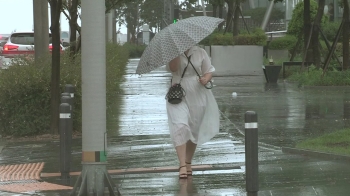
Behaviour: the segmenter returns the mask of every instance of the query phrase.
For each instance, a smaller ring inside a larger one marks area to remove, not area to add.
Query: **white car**
[[[1,53],[4,58],[11,58],[15,57],[19,55],[30,55],[34,54],[34,32],[15,32],[10,35],[5,45],[3,45],[3,48]],[[52,52],[52,41],[51,34],[49,34],[49,51]],[[61,44],[61,53],[64,49],[62,45]]]

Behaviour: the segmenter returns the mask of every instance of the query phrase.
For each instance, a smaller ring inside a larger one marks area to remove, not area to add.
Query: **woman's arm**
[[[206,85],[212,78],[212,72],[216,71],[215,70],[215,69],[211,64],[211,63],[210,59],[208,55],[204,49],[201,49],[202,54],[203,58],[203,59],[201,67],[203,75],[200,79],[201,84]]]
[[[179,69],[180,61],[180,56],[177,57],[169,62],[169,68],[171,72],[175,72]]]
[[[212,73],[210,72],[205,74],[198,80],[200,81],[202,85],[206,85],[212,78]]]

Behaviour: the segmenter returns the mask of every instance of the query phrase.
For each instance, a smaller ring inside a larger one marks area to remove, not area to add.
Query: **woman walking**
[[[181,103],[177,104],[166,103],[170,135],[176,150],[180,165],[179,168],[179,178],[186,178],[192,174],[192,170],[191,165],[193,156],[195,152],[197,145],[200,145],[208,141],[216,135],[219,131],[220,122],[219,118],[220,116],[218,107],[215,99],[211,91],[204,87],[212,78],[212,74],[215,70],[205,50],[199,47],[195,46],[189,49],[183,54],[172,60],[167,66],[168,71],[172,73],[172,85],[181,82],[181,85],[185,91],[186,95]],[[185,73],[182,79],[180,78],[185,70]],[[198,79],[198,74],[202,76]]]

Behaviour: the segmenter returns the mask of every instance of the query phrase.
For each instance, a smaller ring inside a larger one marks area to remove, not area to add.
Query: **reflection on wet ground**
[[[245,195],[244,138],[244,113],[249,110],[258,112],[260,149],[259,154],[259,176],[260,188],[259,195],[293,196],[298,195],[348,195],[350,188],[350,167],[346,162],[317,159],[299,155],[283,154],[280,149],[281,146],[293,146],[295,142],[346,127],[348,122],[350,111],[349,88],[299,88],[293,84],[281,83],[274,85],[264,85],[260,77],[249,76],[219,77],[214,78],[215,86],[213,90],[222,113],[220,133],[213,140],[198,148],[192,164],[225,164],[229,163],[241,165],[241,169],[202,171],[195,171],[192,178],[179,181],[175,172],[139,174],[112,175],[114,182],[118,184],[122,195]],[[138,168],[172,166],[178,165],[176,154],[168,134],[167,121],[164,96],[167,90],[167,85],[170,79],[168,74],[161,69],[140,77],[134,74],[138,61],[131,60],[123,83],[124,93],[121,97],[121,115],[118,122],[112,123],[108,131],[108,169]],[[22,143],[9,143],[0,156],[0,163],[5,164],[29,162],[46,162],[43,173],[59,172],[58,162],[59,148],[59,142],[24,142]],[[72,171],[81,171],[81,140],[74,140],[72,152],[73,159]],[[66,195],[67,192],[50,192],[39,195]],[[45,181],[61,183],[57,178],[46,178]],[[76,177],[71,177],[70,186],[74,185]],[[237,92],[237,96],[232,96],[233,92]]]

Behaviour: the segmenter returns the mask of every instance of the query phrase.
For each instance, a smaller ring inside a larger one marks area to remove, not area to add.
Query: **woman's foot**
[[[179,169],[179,179],[186,179],[187,178],[187,174],[186,165],[182,165],[184,166],[180,166]]]
[[[188,176],[192,176],[192,169],[191,162],[184,162],[186,163],[187,175]]]

